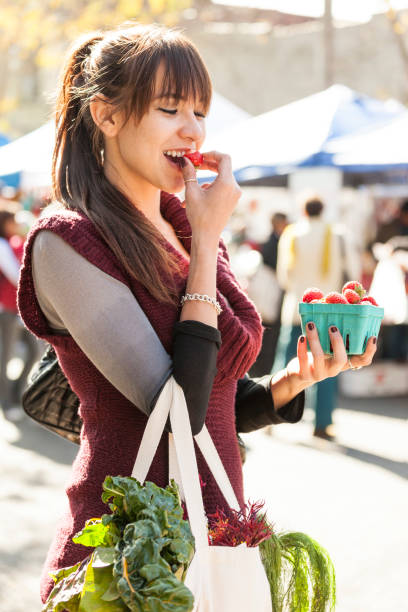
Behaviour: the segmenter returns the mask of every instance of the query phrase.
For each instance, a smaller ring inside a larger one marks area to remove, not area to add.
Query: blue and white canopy
[[[364,173],[389,170],[403,170],[408,169],[408,110],[388,124],[365,132],[333,140],[327,143],[326,151],[331,157],[332,164],[347,172],[359,172]]]
[[[326,150],[326,145],[334,139],[348,135],[362,133],[370,128],[386,126],[405,111],[404,107],[397,102],[383,102],[358,93],[342,85],[334,85],[328,89],[245,121],[225,130],[207,141],[208,148],[229,153],[232,157],[234,173],[239,182],[260,179],[281,174],[287,174],[299,167],[310,166],[333,165],[333,155]]]

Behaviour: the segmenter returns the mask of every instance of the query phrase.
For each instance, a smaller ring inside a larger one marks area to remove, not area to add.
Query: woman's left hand
[[[306,336],[301,336],[298,341],[297,350],[297,357],[291,360],[287,366],[287,371],[290,378],[296,378],[303,388],[307,387],[326,378],[336,376],[341,372],[351,368],[358,368],[370,365],[377,348],[375,336],[368,339],[365,351],[362,355],[354,355],[348,358],[342,336],[336,327],[330,326],[329,332],[333,353],[331,356],[324,353],[320,343],[316,326],[312,323],[308,323],[306,327]],[[307,346],[306,337],[309,342],[310,351],[307,350]]]

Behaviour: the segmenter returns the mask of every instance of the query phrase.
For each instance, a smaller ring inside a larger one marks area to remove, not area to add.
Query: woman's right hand
[[[209,240],[213,239],[218,243],[219,238],[239,200],[242,193],[233,175],[230,156],[213,151],[204,154],[204,162],[200,169],[209,169],[218,173],[216,179],[209,185],[201,186],[195,181],[187,181],[196,178],[196,172],[192,163],[184,157],[186,163],[182,170],[186,182],[185,197],[185,203],[186,213],[191,226],[194,237],[202,236]]]

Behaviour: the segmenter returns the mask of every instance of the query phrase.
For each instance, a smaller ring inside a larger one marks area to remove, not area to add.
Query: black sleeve
[[[193,435],[200,433],[205,421],[207,408],[214,379],[217,372],[216,363],[218,351],[221,345],[221,336],[219,330],[213,327],[197,321],[184,321],[176,323],[174,328],[173,349],[173,375],[176,381],[183,389],[186,399]]]
[[[304,391],[298,394],[290,402],[276,410],[273,403],[273,399],[270,387],[271,375],[251,379],[247,374],[246,376],[238,381],[235,404],[236,426],[238,433],[248,433],[272,424],[287,423],[296,423],[302,418],[304,409],[305,397]]]

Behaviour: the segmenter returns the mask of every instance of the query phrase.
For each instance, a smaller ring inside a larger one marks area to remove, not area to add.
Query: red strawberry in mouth
[[[199,168],[202,164],[204,159],[202,154],[198,151],[195,151],[190,153],[186,153],[185,156],[187,158],[192,162],[195,167],[195,168]]]

